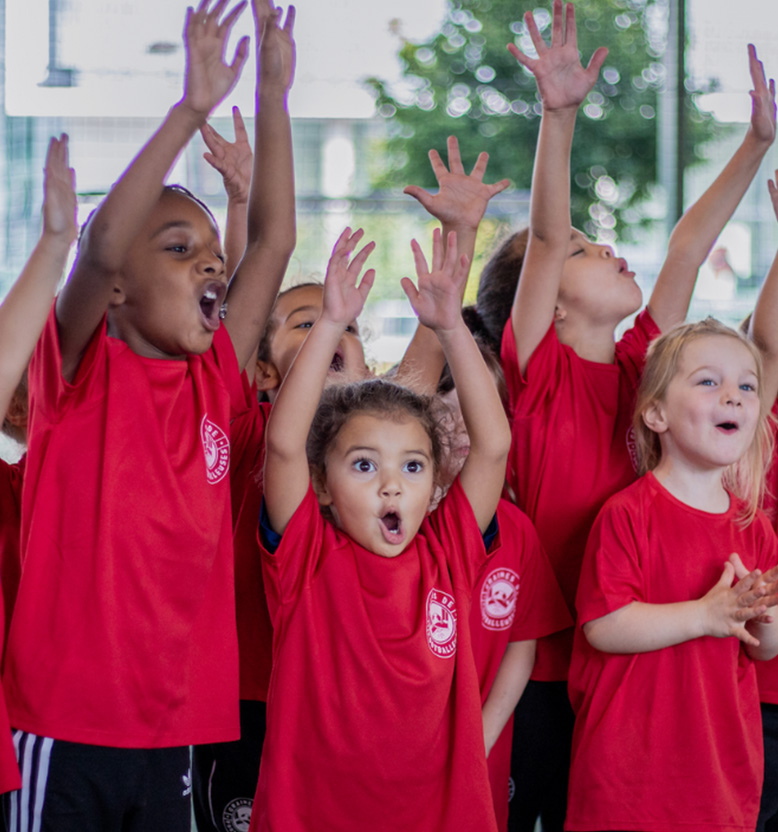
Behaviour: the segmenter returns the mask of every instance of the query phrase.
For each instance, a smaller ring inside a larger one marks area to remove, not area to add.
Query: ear
[[[257,388],[260,392],[265,392],[275,390],[280,386],[281,380],[280,375],[275,365],[269,362],[257,359],[255,366],[255,381]]]
[[[666,432],[669,428],[664,411],[662,401],[655,401],[642,413],[642,418],[644,423],[649,429],[658,434]]]
[[[320,507],[326,507],[332,505],[332,498],[328,491],[326,481],[326,474],[318,469],[314,469],[311,474],[311,483],[318,500]]]

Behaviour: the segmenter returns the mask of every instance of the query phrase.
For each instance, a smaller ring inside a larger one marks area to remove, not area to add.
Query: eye
[[[570,253],[569,257],[574,257],[578,255],[580,255],[584,253],[584,249],[582,248],[578,248]]]
[[[353,461],[353,468],[360,473],[370,473],[375,471],[375,467],[374,463],[370,460],[365,458],[361,458]]]
[[[756,392],[756,385],[752,383],[744,383],[740,385],[740,389],[746,392]]]
[[[220,262],[221,262],[223,266],[226,262],[226,258],[224,254],[220,252],[218,252],[214,254]]]
[[[179,254],[186,253],[187,247],[182,244],[170,246],[166,250]]]
[[[312,327],[313,323],[312,321],[304,321],[297,324],[293,327],[296,329],[309,329]]]
[[[715,382],[713,379],[709,378],[702,378],[698,383],[698,385],[703,386],[715,386]]]
[[[424,463],[419,460],[409,460],[404,466],[404,471],[411,474],[416,474],[421,473],[424,469]]]

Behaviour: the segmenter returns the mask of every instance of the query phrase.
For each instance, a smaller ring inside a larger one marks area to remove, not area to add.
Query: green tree
[[[376,183],[380,187],[414,184],[435,188],[426,152],[433,147],[444,153],[446,135],[457,135],[464,160],[473,162],[481,149],[490,153],[489,181],[508,177],[517,188],[529,189],[541,109],[533,77],[510,56],[505,45],[512,38],[524,52],[535,54],[521,14],[529,7],[512,0],[451,0],[440,32],[426,43],[414,44],[404,39],[399,53],[403,66],[404,84],[394,90],[378,78],[366,79],[376,95],[378,113],[388,120],[387,163]],[[574,224],[593,235],[606,228],[627,237],[629,226],[644,221],[639,205],[649,196],[657,180],[657,111],[665,74],[662,62],[666,33],[666,3],[659,0],[576,0],[578,44],[585,63],[598,45],[606,45],[610,50],[597,84],[582,107],[577,123],[572,158],[572,215]],[[720,129],[712,117],[697,110],[693,94],[709,90],[688,78],[685,93],[686,144],[680,164],[688,166],[699,159],[698,149]],[[535,11],[537,24],[548,40],[551,21],[550,5]]]

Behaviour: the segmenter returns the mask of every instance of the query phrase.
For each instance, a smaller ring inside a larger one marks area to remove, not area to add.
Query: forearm
[[[115,273],[120,269],[132,244],[160,196],[167,176],[181,152],[195,133],[205,122],[206,114],[198,113],[180,102],[171,109],[160,127],[135,158],[122,176],[111,189],[95,213],[85,231],[79,250],[79,259],[87,259],[91,267],[107,273]]]
[[[602,652],[626,654],[648,652],[679,644],[705,635],[702,608],[699,600],[665,604],[651,604],[640,602],[633,602],[600,618],[587,622],[583,626],[584,634],[591,645]]]
[[[667,255],[648,304],[651,314],[663,332],[685,319],[699,269],[726,224],[730,219],[758,170],[761,162],[770,146],[769,142],[759,141],[750,130],[744,140],[722,172],[705,192],[682,216],[671,235]]]
[[[509,643],[506,650],[495,678],[482,710],[485,747],[487,757],[514,711],[525,689],[534,665],[536,641],[532,640]]]
[[[760,396],[770,407],[778,396],[778,328],[775,323],[778,319],[778,255],[776,255],[762,286],[754,309],[749,328],[749,337],[759,346],[763,359],[763,376]]]
[[[235,271],[242,258],[246,248],[248,236],[247,225],[248,205],[246,200],[229,198],[227,208],[226,224],[224,238],[224,245],[226,260],[226,270],[228,275],[232,275]]]
[[[436,392],[439,380],[446,363],[445,355],[440,342],[434,331],[419,323],[410,344],[406,350],[395,375],[392,380],[421,394],[431,395]]]
[[[72,241],[67,235],[44,234],[40,238],[21,273],[0,306],[0,413],[5,413],[10,399],[27,364],[50,311],[58,283],[63,273]]]
[[[470,455],[475,454],[489,460],[497,461],[506,459],[511,439],[509,425],[496,386],[479,350],[461,317],[455,329],[438,331],[438,336],[450,368],[461,407],[464,421],[470,441]]]

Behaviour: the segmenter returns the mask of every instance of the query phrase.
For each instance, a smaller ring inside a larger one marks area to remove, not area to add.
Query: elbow
[[[602,619],[596,619],[582,624],[582,629],[587,642],[595,649],[607,653],[617,653],[622,652],[614,642],[610,632],[610,628],[603,623]]]

